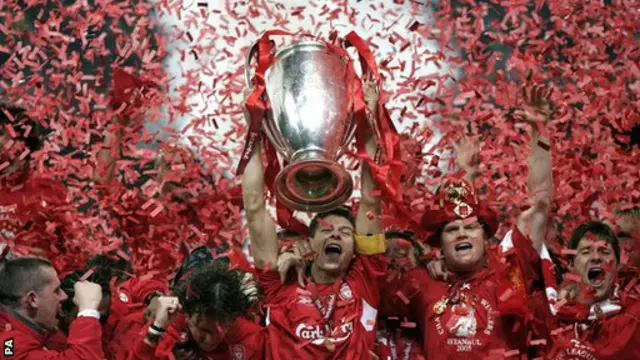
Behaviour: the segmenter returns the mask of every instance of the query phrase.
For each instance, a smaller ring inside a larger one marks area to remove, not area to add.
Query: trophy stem
[[[353,181],[348,172],[336,162],[322,158],[317,159],[297,161],[287,166],[275,177],[275,194],[278,200],[286,206],[295,210],[315,213],[327,211],[339,207],[350,197],[353,190]]]

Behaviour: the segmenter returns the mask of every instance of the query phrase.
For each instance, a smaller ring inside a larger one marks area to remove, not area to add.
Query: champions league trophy
[[[322,212],[338,207],[350,197],[353,189],[352,176],[336,161],[354,137],[355,124],[353,120],[352,97],[347,70],[349,59],[332,50],[322,42],[313,40],[303,40],[287,46],[276,52],[272,63],[265,72],[265,88],[267,108],[266,115],[262,123],[262,129],[286,165],[276,176],[273,190],[279,202],[291,209],[310,212]],[[256,49],[255,44],[246,57],[245,71],[247,85],[251,87],[251,61]]]

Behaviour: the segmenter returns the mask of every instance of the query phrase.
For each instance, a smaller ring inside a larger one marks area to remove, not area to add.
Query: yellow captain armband
[[[385,253],[386,248],[385,244],[386,240],[384,234],[377,234],[373,235],[355,235],[355,241],[356,253],[363,255],[374,255],[381,254]]]

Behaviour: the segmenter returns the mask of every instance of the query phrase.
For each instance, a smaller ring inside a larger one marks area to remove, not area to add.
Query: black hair
[[[309,227],[309,233],[310,237],[314,236],[319,226],[319,221],[330,216],[335,216],[342,217],[346,219],[355,227],[355,219],[350,209],[346,207],[342,206],[335,209],[326,212],[318,213],[311,221]]]
[[[133,273],[133,269],[130,261],[124,259],[116,254],[108,254],[104,255],[100,254],[90,259],[87,263],[87,269],[94,269],[95,278],[100,279],[107,279],[109,280],[115,277],[118,282],[127,281]],[[122,251],[126,253],[127,248],[122,248]]]
[[[568,244],[568,248],[573,250],[577,249],[581,240],[586,234],[590,233],[605,241],[610,244],[614,251],[617,261],[620,262],[620,248],[619,241],[611,227],[603,223],[594,221],[590,221],[581,225],[574,231]],[[571,260],[573,261],[574,256],[570,256]]]
[[[214,261],[214,257],[210,249],[206,246],[200,246],[189,253],[184,260],[170,284],[171,288],[175,290],[180,288],[182,283],[186,281],[190,276],[194,272],[199,268]]]
[[[29,291],[33,290],[37,291],[41,289],[47,282],[42,272],[43,268],[53,268],[53,265],[48,260],[35,257],[24,257],[5,261],[0,271],[0,278],[2,282],[0,289],[0,303],[10,307],[18,307],[24,295]]]
[[[233,320],[240,316],[244,315],[251,305],[248,296],[243,292],[242,285],[243,272],[237,270],[228,270],[228,261],[220,261],[216,259],[197,268],[183,283],[179,284],[175,292],[179,299],[185,313],[190,315],[197,314],[223,322]]]

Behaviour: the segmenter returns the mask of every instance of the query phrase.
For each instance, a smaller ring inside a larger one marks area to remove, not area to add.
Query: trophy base
[[[341,166],[335,162],[317,159],[295,162],[285,167],[275,178],[275,196],[285,206],[294,210],[317,213],[332,210],[342,205],[351,196],[353,189],[353,182],[349,173]]]

